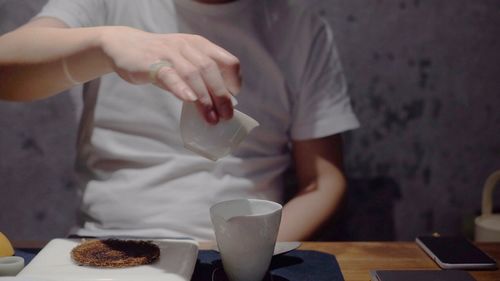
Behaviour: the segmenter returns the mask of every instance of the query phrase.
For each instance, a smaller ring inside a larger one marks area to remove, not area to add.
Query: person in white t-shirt
[[[259,198],[285,203],[278,240],[307,240],[312,238],[339,206],[346,187],[342,167],[341,132],[358,127],[358,121],[352,112],[344,78],[330,27],[306,2],[293,2],[285,0],[194,1],[190,0],[139,1],[131,0],[50,0],[40,13],[26,25],[0,38],[0,99],[20,101],[44,98],[89,81],[83,89],[84,105],[79,135],[77,168],[82,180],[82,222],[73,234],[88,236],[191,237],[200,240],[214,240],[214,235],[209,216],[209,207],[217,202],[237,198]],[[238,110],[255,118],[260,124],[231,155],[213,162],[184,149],[179,132],[180,109],[182,101],[195,102],[206,121],[213,124],[232,117],[233,111],[230,96],[238,94]],[[289,201],[284,202],[284,172],[293,164],[297,175],[298,192]]]

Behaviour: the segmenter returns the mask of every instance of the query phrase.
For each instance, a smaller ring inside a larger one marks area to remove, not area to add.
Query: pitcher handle
[[[484,186],[482,198],[482,216],[487,216],[492,214],[493,206],[492,197],[494,189],[496,185],[500,180],[500,170],[497,170],[497,171],[491,174],[487,179]]]

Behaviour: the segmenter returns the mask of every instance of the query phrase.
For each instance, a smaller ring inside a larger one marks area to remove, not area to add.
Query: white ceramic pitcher
[[[486,181],[483,191],[482,202],[482,214],[475,219],[475,240],[483,242],[500,242],[500,214],[496,214],[492,213],[493,205],[492,195],[495,187],[500,181],[500,169],[489,176]]]
[[[180,124],[181,137],[186,148],[204,157],[214,161],[227,155],[238,146],[253,129],[260,124],[249,116],[235,109],[233,119],[227,120],[221,120],[217,125],[212,125],[206,122],[196,108],[195,103],[183,102]],[[234,99],[233,104],[237,103]]]
[[[249,199],[238,199],[218,203],[211,207],[210,213],[224,270],[231,281],[261,281],[264,277],[269,267],[275,246],[280,223],[282,206],[277,203],[265,200]]]

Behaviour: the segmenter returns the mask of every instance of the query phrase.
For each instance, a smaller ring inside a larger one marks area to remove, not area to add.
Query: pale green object
[[[11,256],[9,257],[0,257],[0,276],[15,276],[24,268],[24,264],[25,264],[24,258],[16,256]]]
[[[482,214],[475,219],[475,240],[479,242],[500,242],[500,214],[496,214],[492,212],[493,208],[493,202],[492,195],[495,187],[500,181],[500,169],[489,176],[486,181],[483,191],[482,206]]]

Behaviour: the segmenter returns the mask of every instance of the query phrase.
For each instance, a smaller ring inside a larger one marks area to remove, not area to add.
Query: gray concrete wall
[[[362,128],[346,135],[346,161],[351,185],[346,207],[338,218],[326,230],[321,239],[390,240],[411,240],[418,234],[426,232],[461,233],[470,234],[471,220],[479,210],[482,186],[487,175],[500,167],[500,52],[500,2],[492,0],[472,1],[465,0],[443,1],[419,0],[331,0],[323,1],[324,13],[333,25],[347,76],[355,108],[363,124]],[[16,239],[46,239],[64,235],[74,221],[74,213],[78,202],[72,170],[77,119],[75,106],[67,93],[47,100],[28,104],[0,103],[0,230]],[[0,33],[7,32],[31,17],[45,0],[0,0]],[[500,197],[497,191],[496,202],[500,208]]]
[[[374,178],[383,179],[382,184],[370,186],[378,193],[372,194],[372,189],[354,185],[350,186],[372,196],[382,193],[388,194],[377,205],[366,205],[375,212],[388,203],[393,209],[393,237],[400,239],[414,239],[415,235],[424,232],[463,233],[469,235],[471,219],[479,209],[482,186],[486,177],[493,171],[500,168],[500,61],[500,1],[434,1],[428,0],[382,1],[343,0],[325,2],[327,16],[334,25],[357,113],[363,124],[363,128],[349,135],[347,158],[350,177],[366,181]],[[368,225],[372,217],[359,214],[361,225]],[[353,195],[353,202],[359,202],[359,195]],[[356,232],[356,225],[353,235],[369,238]],[[496,202],[500,208],[500,198],[497,193]],[[368,237],[374,231],[367,228]]]
[[[79,201],[76,192],[73,167],[77,125],[75,106],[67,93],[46,100],[29,103],[20,103],[0,102],[0,231],[5,233],[13,239],[45,239],[64,236],[75,221],[75,211]],[[44,4],[46,0],[0,0],[0,34],[7,32],[28,21]]]

